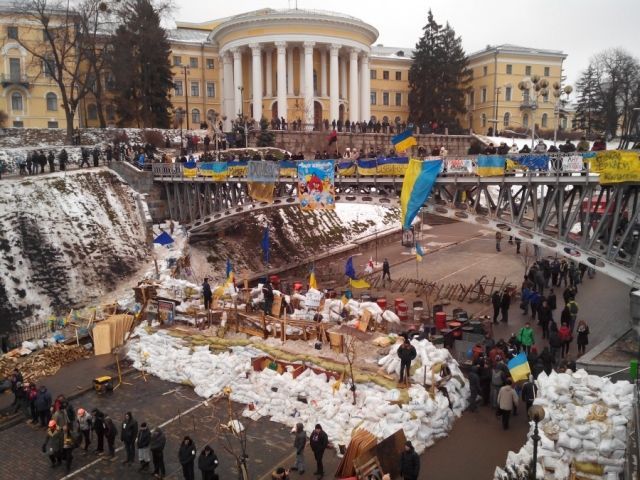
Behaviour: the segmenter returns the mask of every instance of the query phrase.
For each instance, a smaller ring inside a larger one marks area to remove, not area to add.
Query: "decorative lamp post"
[[[535,120],[534,116],[538,106],[538,97],[549,95],[549,84],[548,80],[537,75],[532,75],[530,79],[521,81],[518,85],[519,90],[526,93],[526,97],[520,106],[521,111],[529,111],[531,114],[531,128],[532,150],[535,146]]]
[[[537,476],[537,452],[538,444],[542,438],[539,435],[538,425],[545,417],[545,411],[543,407],[539,405],[533,405],[529,408],[528,413],[529,419],[534,422],[534,432],[532,437],[533,443],[532,477],[531,475],[532,480],[536,480]]]
[[[569,96],[573,91],[573,87],[571,85],[567,85],[563,88],[561,88],[561,84],[558,82],[554,82],[552,86],[553,88],[553,95],[555,99],[554,115],[555,119],[554,138],[554,145],[556,145],[559,120],[560,106],[565,104],[568,100]],[[566,101],[561,99],[562,96],[564,93],[567,97]]]

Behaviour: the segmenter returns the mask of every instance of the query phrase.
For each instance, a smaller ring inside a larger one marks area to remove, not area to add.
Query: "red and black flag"
[[[328,137],[328,144],[329,146],[334,143],[337,142],[337,132],[334,128]]]

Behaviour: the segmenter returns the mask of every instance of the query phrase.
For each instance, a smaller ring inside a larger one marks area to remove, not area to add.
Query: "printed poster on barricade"
[[[322,161],[302,161],[298,163],[298,194],[301,210],[333,210],[335,206],[334,165],[334,160],[326,160]]]
[[[589,159],[591,172],[600,173],[600,183],[605,184],[627,182],[640,182],[640,158],[638,154],[634,152],[622,151],[599,151],[595,157]]]
[[[583,169],[583,157],[580,155],[571,155],[567,156],[562,156],[562,172],[581,172]]]
[[[473,161],[469,159],[448,159],[445,161],[446,169],[447,173],[473,173]]]
[[[279,174],[279,166],[277,162],[265,161],[249,161],[248,164],[247,175],[247,179],[249,182],[274,183],[278,180]]]

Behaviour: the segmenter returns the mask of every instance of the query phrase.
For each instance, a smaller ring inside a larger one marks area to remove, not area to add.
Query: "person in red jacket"
[[[568,352],[570,343],[572,338],[571,330],[567,324],[567,323],[563,322],[558,332],[562,343],[561,346],[561,356],[563,359]]]
[[[607,149],[606,142],[605,142],[603,137],[599,137],[593,144],[591,150],[592,151],[600,151],[605,150]]]

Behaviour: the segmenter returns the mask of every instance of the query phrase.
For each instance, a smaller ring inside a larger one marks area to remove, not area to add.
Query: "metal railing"
[[[39,322],[17,327],[7,335],[8,343],[8,347],[11,349],[20,346],[22,342],[40,339],[57,327],[57,324],[47,321]]]

